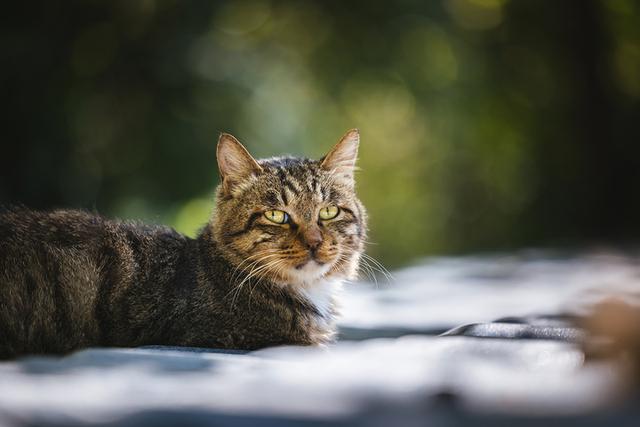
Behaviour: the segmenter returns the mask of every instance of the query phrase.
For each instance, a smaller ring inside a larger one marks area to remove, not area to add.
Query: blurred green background
[[[212,210],[212,191],[217,182],[215,144],[219,131],[233,132],[257,158],[285,153],[319,158],[349,128],[358,127],[362,134],[359,192],[371,215],[371,253],[389,267],[407,264],[424,255],[510,249],[526,246],[577,246],[596,243],[634,244],[640,236],[640,103],[640,2],[629,0],[590,0],[296,1],[100,1],[18,2],[4,6],[0,39],[2,107],[0,203],[22,203],[35,208],[82,207],[108,215],[168,224],[193,236]]]

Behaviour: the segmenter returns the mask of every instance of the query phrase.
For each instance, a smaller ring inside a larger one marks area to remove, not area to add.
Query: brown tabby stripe
[[[251,214],[251,215],[243,228],[243,229],[233,232],[227,235],[228,237],[232,238],[237,237],[250,231],[253,225],[257,219],[263,215],[263,213],[259,212],[255,212]]]

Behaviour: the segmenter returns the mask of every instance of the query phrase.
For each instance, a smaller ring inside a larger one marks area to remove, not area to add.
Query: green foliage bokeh
[[[2,38],[4,105],[9,124],[4,133],[0,201],[44,208],[67,206],[94,209],[104,214],[169,224],[192,236],[210,214],[216,182],[215,143],[219,131],[233,132],[257,158],[286,153],[319,158],[348,128],[359,127],[362,137],[358,189],[371,217],[371,253],[390,266],[405,264],[423,255],[541,245],[581,244],[587,241],[636,239],[640,209],[634,189],[638,183],[640,72],[640,5],[630,0],[591,1],[467,0],[375,2],[243,1],[128,1],[52,2],[23,6],[7,12]]]

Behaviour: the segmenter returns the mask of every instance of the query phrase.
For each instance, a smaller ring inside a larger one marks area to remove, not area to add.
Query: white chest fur
[[[342,289],[342,280],[332,280],[322,279],[314,283],[299,287],[299,293],[308,303],[314,307],[319,314],[317,322],[329,324],[333,316],[335,309],[334,305],[336,297]]]

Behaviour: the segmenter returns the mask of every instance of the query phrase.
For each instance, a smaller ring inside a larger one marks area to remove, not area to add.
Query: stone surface
[[[333,424],[390,425],[467,425],[472,420],[479,425],[507,425],[516,421],[536,426],[556,421],[564,424],[597,425],[612,423],[623,426],[639,415],[632,404],[625,405],[618,389],[619,374],[614,365],[604,362],[586,363],[577,341],[582,340],[582,330],[567,328],[567,320],[586,314],[593,303],[611,294],[635,303],[640,293],[640,269],[637,257],[600,251],[573,257],[547,252],[529,252],[506,256],[427,259],[418,265],[397,272],[393,280],[376,284],[359,283],[345,287],[340,342],[327,348],[273,348],[250,353],[162,347],[130,349],[88,349],[63,358],[33,357],[0,364],[0,425],[196,425],[223,424],[244,425]],[[452,337],[434,335],[464,324],[478,324],[457,329]]]

